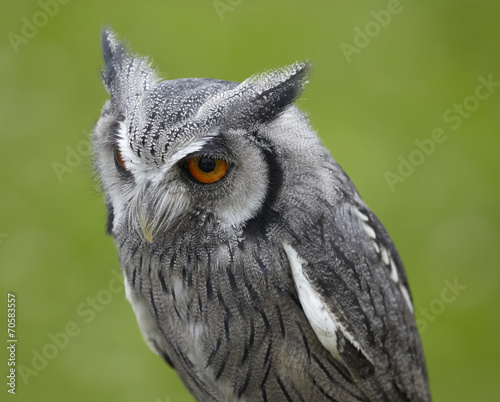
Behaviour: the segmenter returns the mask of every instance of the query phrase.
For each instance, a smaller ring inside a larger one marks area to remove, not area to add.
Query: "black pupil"
[[[206,173],[209,173],[215,170],[216,166],[216,162],[213,158],[209,157],[200,157],[199,161],[198,162],[198,166],[200,170]]]

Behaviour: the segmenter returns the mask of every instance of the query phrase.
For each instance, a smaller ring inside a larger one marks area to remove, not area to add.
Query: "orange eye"
[[[205,184],[214,183],[218,181],[224,177],[228,169],[228,165],[227,161],[206,156],[200,157],[193,157],[188,159],[188,168],[193,178],[200,182]]]
[[[114,155],[115,159],[115,163],[117,167],[120,171],[126,172],[128,171],[125,164],[123,157],[118,147],[119,146],[115,146],[115,151]]]

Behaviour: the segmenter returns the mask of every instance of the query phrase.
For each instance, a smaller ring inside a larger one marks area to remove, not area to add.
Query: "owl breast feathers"
[[[308,64],[300,62],[247,79],[241,83],[209,79],[184,79],[160,81],[147,59],[132,54],[109,30],[102,31],[103,82],[111,97],[105,104],[93,136],[95,166],[102,186],[108,213],[108,232],[114,237],[129,299],[144,337],[151,349],[173,367],[194,397],[203,401],[430,401],[424,356],[413,314],[413,307],[405,271],[396,249],[384,227],[365,204],[348,177],[322,145],[303,114],[293,104],[306,84]]]

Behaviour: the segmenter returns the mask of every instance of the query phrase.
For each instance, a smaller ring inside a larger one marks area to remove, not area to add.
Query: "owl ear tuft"
[[[276,117],[290,107],[301,94],[307,82],[307,74],[310,69],[310,63],[306,61],[304,62],[297,62],[291,65],[278,69],[269,71],[252,77],[243,82],[240,86],[243,92],[249,93],[250,101],[250,113],[256,118],[261,121],[267,121]]]
[[[110,94],[112,103],[123,113],[128,105],[125,103],[138,101],[158,80],[155,72],[146,58],[137,56],[129,52],[125,43],[119,41],[114,33],[108,27],[104,27],[101,31],[101,46],[104,63],[104,68],[102,71],[102,77],[105,87]]]
[[[107,90],[111,92],[112,85],[115,81],[123,61],[126,51],[125,45],[117,40],[115,34],[107,27],[103,27],[101,31],[101,50],[105,65],[105,67],[102,71],[102,78]]]

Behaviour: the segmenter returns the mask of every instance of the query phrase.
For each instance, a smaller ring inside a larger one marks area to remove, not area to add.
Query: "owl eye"
[[[115,146],[114,152],[115,166],[116,164],[118,170],[122,172],[128,172],[128,170],[126,167],[121,151],[120,151],[118,146]]]
[[[192,157],[188,159],[188,167],[189,171],[193,178],[199,182],[207,184],[214,183],[218,181],[224,177],[227,172],[228,168],[228,162],[224,160],[220,159],[216,159],[208,156]]]

